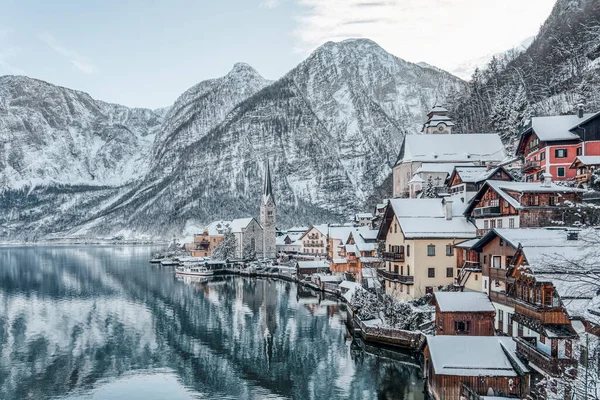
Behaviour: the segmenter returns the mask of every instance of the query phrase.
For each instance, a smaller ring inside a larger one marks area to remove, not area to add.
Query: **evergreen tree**
[[[433,198],[437,197],[437,195],[432,176],[430,174],[427,179],[425,191],[424,195],[428,198]]]
[[[219,245],[215,249],[212,254],[213,258],[220,260],[227,260],[235,258],[235,251],[237,244],[235,236],[231,230],[229,229],[224,235],[223,239]]]
[[[243,251],[243,259],[246,260],[252,260],[256,259],[256,251],[254,247],[253,247],[251,243],[248,243],[244,246]]]

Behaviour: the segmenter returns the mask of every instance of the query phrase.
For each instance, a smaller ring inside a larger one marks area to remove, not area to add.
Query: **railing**
[[[370,341],[391,344],[413,349],[420,348],[424,340],[424,336],[418,332],[408,331],[391,328],[386,328],[375,326],[368,326],[355,315],[352,322],[360,329],[361,335],[366,341]]]
[[[304,247],[323,247],[324,245],[324,243],[322,242],[318,243],[308,243],[304,244]]]
[[[377,269],[378,274],[383,278],[390,281],[397,282],[405,284],[414,284],[414,276],[409,276],[403,275],[397,274],[399,273],[390,272],[384,269]]]
[[[547,373],[555,377],[564,376],[565,373],[572,374],[577,369],[577,361],[569,358],[557,358],[543,352],[536,347],[535,342],[535,338],[514,337],[517,345],[517,352],[525,358],[530,363],[541,369]]]
[[[538,161],[527,161],[522,165],[521,170],[522,172],[526,172],[532,170],[539,169],[540,167],[540,162]]]
[[[469,261],[465,261],[460,269],[456,278],[456,286],[463,287],[466,283],[472,272],[481,272],[481,265],[479,262]]]
[[[590,178],[590,174],[588,173],[584,173],[582,174],[576,175],[574,179],[578,182],[587,182]]]
[[[567,324],[568,320],[560,307],[537,305],[529,303],[520,299],[515,298],[513,301],[516,315],[517,313],[531,320],[538,321],[543,324],[560,324],[562,323]]]
[[[483,216],[495,214],[500,214],[500,207],[498,206],[490,206],[486,207],[474,208],[474,216]]]
[[[502,292],[498,292],[490,290],[489,295],[490,301],[494,302],[508,306],[513,307],[513,303],[512,298],[507,295],[507,294]]]
[[[382,257],[384,261],[389,261],[404,262],[405,258],[404,257],[404,253],[394,252],[383,252],[383,257]]]
[[[505,269],[490,267],[488,271],[489,276],[490,280],[499,280],[505,282],[506,278],[507,270]]]

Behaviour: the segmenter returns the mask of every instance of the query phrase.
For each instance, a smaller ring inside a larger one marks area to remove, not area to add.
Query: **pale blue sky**
[[[424,61],[451,71],[464,62],[506,49],[535,34],[551,10],[554,0],[248,0],[175,0],[169,1],[143,0],[0,0],[0,74],[22,74],[90,93],[94,98],[126,105],[155,108],[169,105],[186,89],[202,80],[225,75],[238,60],[248,63],[269,80],[279,78],[301,61],[319,45],[328,40],[340,40],[351,37],[369,37],[397,56],[413,62]]]

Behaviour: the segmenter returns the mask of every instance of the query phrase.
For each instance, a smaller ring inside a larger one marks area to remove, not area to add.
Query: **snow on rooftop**
[[[473,163],[423,163],[415,172],[415,174],[424,173],[444,173],[451,174],[454,169],[459,166],[473,166]]]
[[[435,292],[435,298],[441,312],[495,312],[495,309],[491,302],[485,293],[479,292]]]
[[[600,156],[577,156],[576,159],[580,160],[582,164],[587,166],[594,165],[600,165]]]
[[[542,141],[555,141],[562,140],[579,139],[579,136],[569,131],[595,114],[589,114],[584,114],[584,118],[580,118],[576,115],[553,116],[539,117],[535,117],[531,118],[531,126],[537,137]]]
[[[313,260],[311,261],[297,261],[297,265],[299,269],[305,269],[324,268],[329,268],[329,264],[324,260]]]
[[[527,367],[516,357],[516,344],[511,337],[487,336],[460,336],[443,335],[439,336],[427,336],[427,343],[436,375],[465,376],[485,376],[514,377],[518,375],[511,362],[516,363],[521,370],[528,371]]]
[[[482,161],[499,162],[506,158],[505,150],[498,134],[441,134],[439,135],[407,135],[404,140],[404,153],[403,158],[398,162],[469,162]]]
[[[249,217],[245,218],[241,218],[232,220],[230,224],[232,232],[237,233],[239,233],[249,225],[253,219],[252,217]]]

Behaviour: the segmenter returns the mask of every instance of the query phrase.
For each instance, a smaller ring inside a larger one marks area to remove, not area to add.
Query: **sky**
[[[221,0],[217,1],[199,0],[0,0],[0,75],[25,75],[59,85],[87,92],[95,98],[132,107],[158,108],[171,105],[182,92],[200,81],[225,75],[236,62],[247,62],[267,79],[278,79],[307,57],[312,51],[325,42],[360,37],[372,39],[390,53],[411,62],[423,61],[457,74],[473,63],[479,64],[492,54],[504,51],[535,35],[550,12],[556,0]]]

